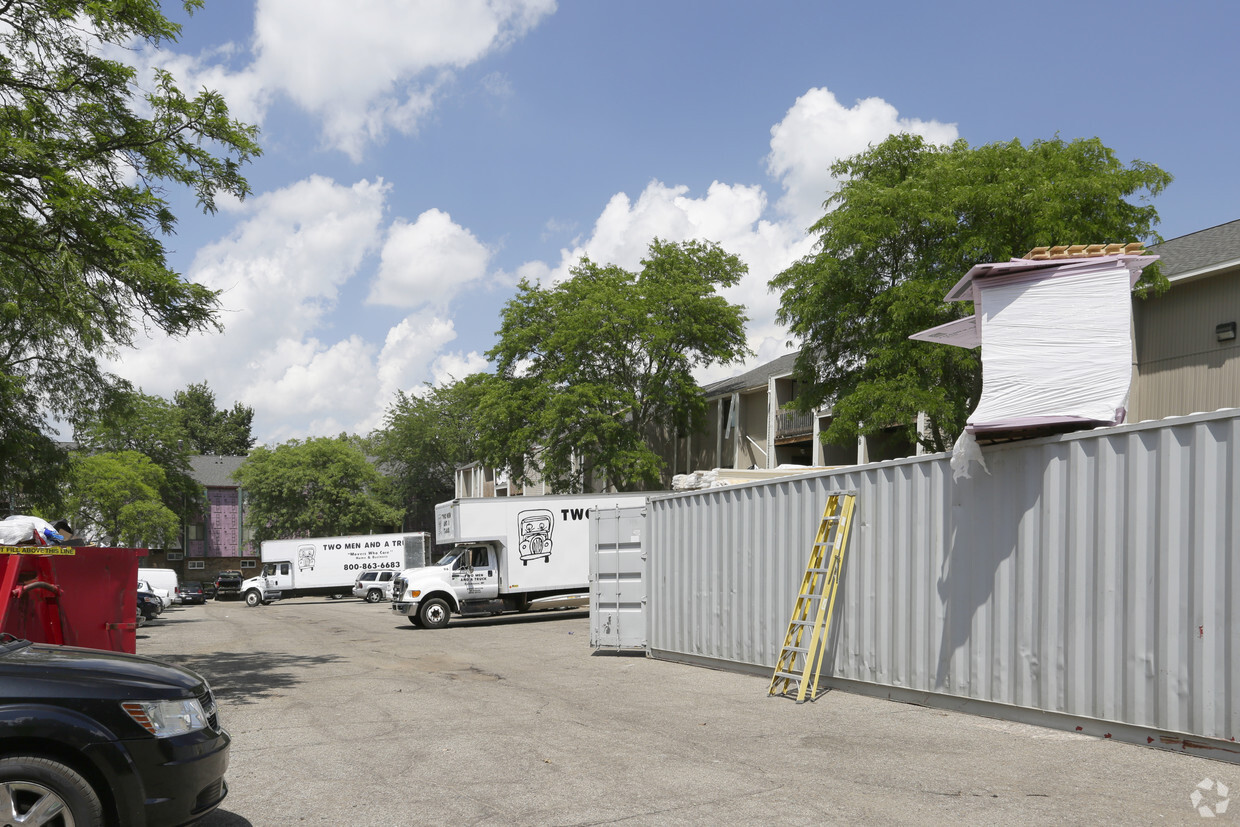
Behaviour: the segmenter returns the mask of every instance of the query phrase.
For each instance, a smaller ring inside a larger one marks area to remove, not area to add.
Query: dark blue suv
[[[0,823],[17,815],[16,822],[58,825],[179,825],[194,821],[215,809],[228,793],[225,778],[231,739],[220,724],[214,696],[204,679],[192,671],[140,656],[82,648],[37,644],[5,634],[0,637],[0,802],[12,801],[12,811],[0,813]]]

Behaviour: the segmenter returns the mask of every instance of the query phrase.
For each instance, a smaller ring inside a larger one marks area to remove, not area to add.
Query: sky
[[[374,430],[398,391],[413,393],[486,369],[503,308],[522,277],[549,286],[583,257],[637,271],[651,239],[714,241],[747,263],[748,276],[724,295],[747,308],[748,362],[705,370],[700,382],[720,380],[780,356],[798,345],[776,321],[779,299],[768,280],[813,249],[809,233],[833,187],[829,166],[897,132],[914,132],[936,143],[1098,137],[1124,162],[1152,162],[1176,179],[1156,200],[1164,240],[1240,219],[1240,94],[1239,6],[1220,0],[1007,3],[676,0],[358,0],[208,0],[192,17],[169,1],[164,12],[185,26],[179,39],[158,49],[137,45],[123,56],[146,73],[154,66],[171,71],[185,88],[223,92],[234,117],[259,126],[263,154],[243,170],[253,192],[246,200],[221,199],[215,214],[202,214],[189,193],[168,193],[179,225],[166,241],[172,266],[186,278],[220,291],[220,331],[179,339],[147,338],[110,365],[146,393],[163,396],[205,380],[222,409],[239,402],[254,409],[253,434],[262,444]]]

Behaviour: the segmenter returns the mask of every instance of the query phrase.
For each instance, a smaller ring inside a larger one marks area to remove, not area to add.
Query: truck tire
[[[415,614],[409,615],[408,619],[411,624],[416,627],[421,628],[421,622],[416,613]]]
[[[0,796],[11,802],[17,816],[37,816],[37,811],[59,806],[71,817],[51,822],[39,821],[38,823],[71,823],[78,826],[99,827],[103,824],[102,806],[98,795],[88,782],[72,768],[53,760],[36,756],[15,756],[0,760]]]
[[[424,601],[419,606],[418,614],[420,623],[424,628],[433,629],[440,629],[447,626],[450,618],[450,608],[444,599],[435,597]]]
[[[374,604],[380,602],[383,597],[381,589],[372,589],[367,592],[365,598],[366,602]]]
[[[247,606],[254,607],[259,605],[263,602],[262,597],[260,592],[254,589],[246,591],[245,598],[245,602]]]

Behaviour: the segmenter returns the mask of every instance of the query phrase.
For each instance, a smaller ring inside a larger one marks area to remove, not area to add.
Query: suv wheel
[[[0,813],[0,818],[18,817],[16,823],[71,824],[80,827],[98,827],[103,824],[102,807],[98,795],[85,779],[70,767],[53,760],[35,756],[15,756],[0,760],[0,800],[11,802],[12,812]]]
[[[382,591],[379,589],[370,589],[367,593],[365,598],[367,602],[372,604],[380,602],[382,599]]]

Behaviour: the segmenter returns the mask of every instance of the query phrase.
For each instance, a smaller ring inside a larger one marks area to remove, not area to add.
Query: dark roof
[[[221,488],[226,487],[238,487],[238,483],[232,478],[233,472],[248,458],[244,456],[214,456],[200,455],[190,457],[190,476],[196,481],[207,487]]]
[[[715,397],[765,385],[769,377],[786,375],[792,372],[799,350],[786,354],[737,376],[710,384],[702,388],[707,398]]]
[[[1161,272],[1170,280],[1180,275],[1228,262],[1240,261],[1240,219],[1166,241],[1150,247],[1150,251],[1161,257]]]

